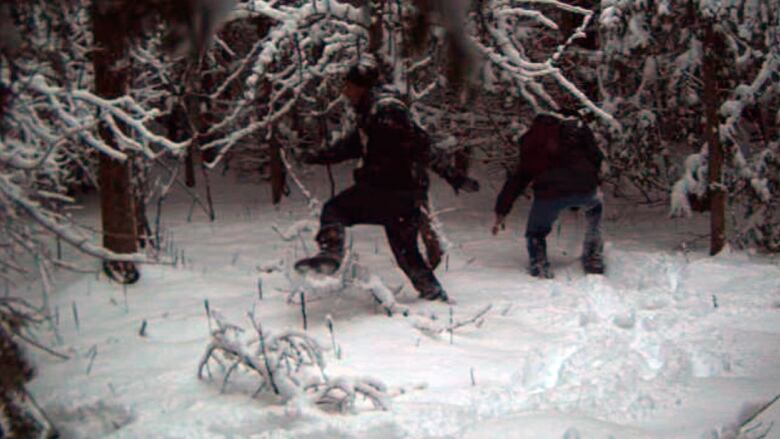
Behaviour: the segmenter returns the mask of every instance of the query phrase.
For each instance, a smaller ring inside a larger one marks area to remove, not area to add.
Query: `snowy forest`
[[[514,438],[599,439],[652,438],[739,439],[780,438],[780,176],[780,0],[0,0],[0,438]],[[544,179],[561,155],[599,157],[584,181],[577,166]],[[581,191],[558,188],[561,181],[590,185]],[[536,162],[533,145],[554,151]],[[392,179],[401,175],[414,182],[413,191]],[[539,226],[545,208],[555,212]]]

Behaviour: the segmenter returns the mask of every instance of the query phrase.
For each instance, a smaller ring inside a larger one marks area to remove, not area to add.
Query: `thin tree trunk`
[[[208,170],[205,163],[214,160],[217,152],[213,149],[202,151],[201,146],[204,141],[200,135],[211,122],[209,116],[208,101],[202,99],[201,95],[212,89],[211,76],[202,73],[202,62],[197,59],[191,67],[195,73],[194,77],[190,76],[191,85],[184,101],[189,129],[192,139],[185,158],[185,184],[189,187],[195,187],[195,161],[199,160],[206,193],[206,200],[208,208],[208,214],[210,221],[214,221],[216,216],[211,191]]]
[[[188,146],[185,158],[185,182],[186,186],[191,188],[196,186],[194,166],[194,145],[193,147],[194,142]]]
[[[184,162],[185,174],[185,182],[186,186],[191,188],[196,186],[194,165],[195,163],[195,153],[200,151],[200,140],[197,136],[200,132],[202,125],[200,99],[197,95],[202,89],[202,83],[195,73],[196,78],[190,78],[189,80],[193,86],[189,87],[189,92],[184,98],[184,106],[187,118],[188,132],[193,139],[187,149]],[[196,72],[200,73],[200,64],[198,63],[197,67],[192,67]]]
[[[131,164],[129,160],[123,161],[115,160],[102,153],[99,159],[99,172],[98,179],[100,187],[101,213],[104,247],[116,253],[133,253],[137,251],[137,227],[131,175]],[[110,99],[125,95],[128,81],[129,69],[127,65],[125,40],[115,34],[119,21],[121,11],[116,2],[103,1],[92,3],[92,15],[95,44],[99,47],[93,54],[96,92],[99,96]],[[137,281],[137,271],[132,263],[123,263],[122,267],[114,266],[119,263],[105,261],[106,273],[119,271],[124,279],[115,279],[122,282],[132,282],[131,278],[123,275],[133,271]],[[99,131],[103,141],[116,148],[116,140],[108,127],[101,124]]]
[[[369,38],[368,53],[377,53],[381,47],[383,42],[383,23],[382,23],[384,11],[384,6],[385,0],[369,0],[369,4],[371,17],[369,33]]]
[[[724,158],[723,147],[719,140],[718,130],[719,126],[718,109],[719,103],[717,81],[718,57],[719,56],[717,36],[713,28],[713,24],[710,20],[705,26],[704,50],[702,70],[703,78],[703,100],[706,119],[706,139],[708,143],[708,169],[709,181],[708,190],[710,197],[710,255],[717,255],[725,245],[725,229],[726,193],[723,178],[723,172]]]
[[[286,181],[286,176],[285,167],[282,161],[280,149],[281,147],[279,140],[273,135],[270,140],[269,148],[270,158],[270,180],[272,192],[272,198],[273,204],[279,204],[285,191]]]

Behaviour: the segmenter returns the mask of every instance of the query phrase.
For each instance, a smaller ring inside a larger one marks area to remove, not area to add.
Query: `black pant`
[[[323,208],[321,216],[321,231],[336,229],[340,231],[345,227],[360,224],[371,224],[384,226],[389,244],[399,266],[408,277],[421,295],[426,296],[436,294],[442,289],[431,269],[420,253],[417,240],[422,214],[420,206],[424,200],[424,193],[412,191],[392,191],[373,187],[363,184],[357,184],[338,194],[327,202]]]

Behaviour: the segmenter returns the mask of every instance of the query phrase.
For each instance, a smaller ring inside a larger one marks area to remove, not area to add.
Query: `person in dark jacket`
[[[536,116],[531,126],[521,139],[520,161],[515,171],[510,173],[497,199],[495,206],[495,223],[492,230],[494,235],[504,228],[505,218],[516,200],[529,184],[533,185],[534,199],[528,219],[525,233],[530,263],[529,271],[532,276],[543,278],[553,278],[546,252],[546,236],[550,233],[553,224],[564,209],[573,208],[584,208],[587,226],[583,248],[582,261],[584,270],[588,273],[604,273],[603,252],[603,241],[601,236],[602,196],[598,188],[601,163],[604,157],[595,140],[593,133],[579,117],[560,117],[549,114],[541,114]]]
[[[456,191],[474,192],[480,188],[476,181],[458,172],[449,162],[442,152],[432,148],[429,136],[414,120],[408,108],[393,89],[386,86],[377,86],[378,71],[374,63],[364,61],[349,70],[343,92],[355,109],[357,116],[357,126],[351,133],[331,147],[318,153],[302,157],[303,161],[312,164],[331,164],[350,159],[362,159],[362,166],[354,171],[355,184],[329,200],[323,208],[320,221],[321,227],[316,237],[320,250],[318,254],[295,263],[299,272],[314,271],[327,274],[337,271],[344,255],[344,228],[358,224],[374,224],[384,226],[390,246],[398,264],[424,299],[448,301],[448,296],[418,250],[417,239],[422,217],[421,206],[426,205],[429,183],[427,168],[431,168],[448,182]]]

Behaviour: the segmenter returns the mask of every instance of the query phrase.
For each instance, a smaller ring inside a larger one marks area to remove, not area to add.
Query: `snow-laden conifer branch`
[[[4,176],[0,175],[0,194],[4,195],[0,200],[8,200],[30,218],[51,232],[79,250],[94,257],[104,260],[110,260],[126,262],[137,262],[148,263],[154,261],[142,254],[117,254],[94,243],[93,238],[80,233],[72,224],[58,220],[37,202],[31,200],[24,195],[21,189]]]

